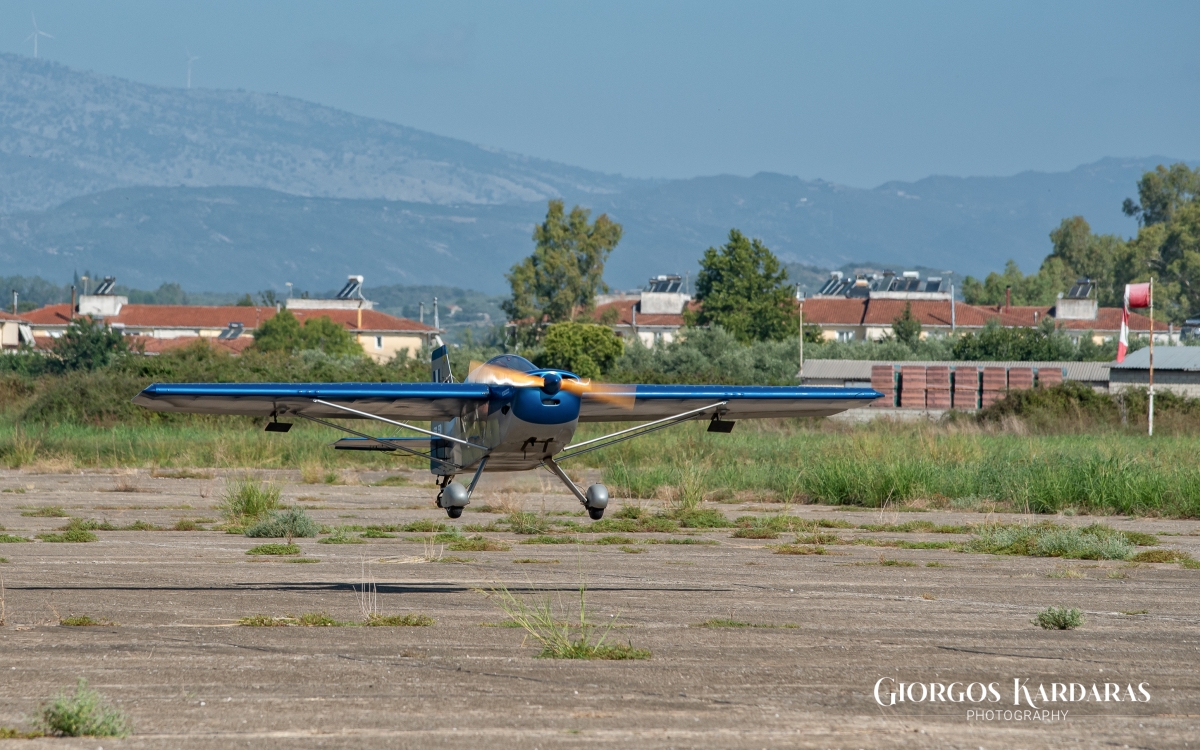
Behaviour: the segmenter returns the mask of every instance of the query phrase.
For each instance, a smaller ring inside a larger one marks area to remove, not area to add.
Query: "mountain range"
[[[828,268],[868,259],[902,268],[921,265],[977,275],[1001,268],[1010,257],[1031,271],[1049,251],[1048,233],[1066,216],[1084,215],[1096,231],[1132,234],[1137,228],[1119,209],[1143,172],[1172,157],[1108,158],[1062,173],[1027,172],[1007,177],[933,177],[864,189],[764,172],[750,177],[723,175],[676,180],[631,179],[496,150],[286,97],[250,92],[156,87],[16,55],[0,54],[0,260],[7,275],[37,275],[59,280],[86,269],[144,289],[175,280],[192,290],[235,291],[265,288],[331,288],[350,274],[364,274],[370,284],[450,284],[496,294],[507,288],[502,274],[532,249],[531,235],[552,197],[608,214],[624,225],[624,237],[608,262],[605,279],[616,288],[639,286],[650,274],[694,272],[704,248],[721,243],[732,226],[762,239],[786,262]]]

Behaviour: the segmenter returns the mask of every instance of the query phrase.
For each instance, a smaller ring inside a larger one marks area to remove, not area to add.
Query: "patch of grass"
[[[6,564],[11,563],[9,559],[5,557],[0,557],[0,564]]]
[[[949,568],[954,567],[948,564],[936,561],[929,561],[931,562],[926,562],[925,567],[932,568]]]
[[[21,494],[25,494],[27,490],[23,487],[14,487],[10,488],[6,488],[0,491],[4,493]]]
[[[145,521],[138,520],[119,528],[119,530],[130,531],[157,531],[162,530],[160,527]]]
[[[475,562],[475,558],[470,558],[458,556],[443,555],[431,561],[431,562],[446,563],[471,563]]]
[[[1200,560],[1192,559],[1185,559],[1180,562],[1181,566],[1186,569],[1200,569]]]
[[[371,486],[382,487],[409,486],[411,482],[405,475],[391,475],[381,479],[378,481],[371,484]]]
[[[508,514],[504,520],[512,533],[525,535],[542,534],[549,530],[550,524],[549,520],[544,517],[530,512],[517,511]]]
[[[300,626],[313,627],[343,627],[349,625],[349,623],[336,620],[324,612],[311,612],[303,614],[296,618]]]
[[[175,531],[200,531],[204,530],[197,522],[196,520],[190,519],[180,519],[170,528]]]
[[[18,543],[31,541],[30,539],[20,536],[4,533],[0,533],[0,543]]]
[[[280,627],[293,626],[297,624],[295,618],[287,617],[275,617],[263,614],[249,616],[238,619],[238,625],[250,627]]]
[[[244,526],[251,526],[267,514],[280,508],[281,491],[279,486],[273,483],[264,483],[256,479],[246,478],[228,480],[219,507],[229,523]]]
[[[744,622],[735,620],[731,618],[711,618],[692,627],[713,628],[749,628],[772,629],[796,629],[799,625],[791,624],[773,624]]]
[[[704,539],[692,537],[674,537],[665,539],[647,539],[646,544],[669,544],[692,545],[719,545],[719,541],[708,539]]]
[[[881,556],[878,561],[878,565],[886,567],[917,567],[916,563],[911,561],[885,558]]]
[[[45,542],[52,543],[84,543],[97,541],[98,537],[90,531],[82,529],[71,529],[60,534],[50,533],[37,534],[37,537]]]
[[[331,536],[318,540],[318,543],[325,544],[365,544],[366,542],[361,538],[352,535],[353,531],[353,527],[339,526],[333,532]]]
[[[854,524],[841,519],[817,519],[815,523],[819,528],[838,528],[842,529],[855,528]]]
[[[106,520],[100,521],[92,519],[71,518],[69,522],[58,529],[64,531],[81,530],[88,531],[103,530],[108,531],[119,530],[116,526]]]
[[[679,527],[679,522],[672,517],[662,516],[643,516],[636,519],[620,518],[607,518],[594,522],[580,530],[595,533],[668,533],[675,532]]]
[[[1155,546],[1159,544],[1159,540],[1155,534],[1146,533],[1134,531],[1121,531],[1121,533],[1130,544],[1137,546]]]
[[[874,532],[908,533],[913,532],[924,533],[971,534],[975,527],[970,525],[941,525],[926,521],[911,521],[900,524],[861,524],[857,528],[867,531]]]
[[[678,522],[681,527],[688,528],[725,528],[734,526],[720,511],[712,509],[685,508],[672,513],[669,517]]]
[[[576,537],[564,535],[547,535],[543,534],[521,540],[519,544],[574,544],[581,543],[581,540]]]
[[[532,558],[519,558],[512,561],[515,564],[559,564],[559,560],[540,559]]]
[[[1181,562],[1192,559],[1190,555],[1181,551],[1166,549],[1153,549],[1136,553],[1127,558],[1128,561],[1138,563],[1170,563]]]
[[[446,532],[452,528],[448,525],[428,519],[420,519],[403,525],[400,530],[404,532],[412,533],[427,532]]]
[[[37,730],[29,731],[24,731],[11,727],[0,726],[0,739],[33,739],[46,736],[43,732]]]
[[[1069,558],[1074,559],[1126,559],[1133,551],[1133,547],[1123,533],[1104,525],[1094,524],[1084,527],[1062,526],[1047,521],[1031,525],[1004,525],[982,526],[978,528],[976,537],[963,547],[965,551],[995,554]]]
[[[22,512],[20,516],[27,517],[68,517],[69,514],[61,506],[44,506],[39,508]]]
[[[775,539],[779,537],[779,532],[773,529],[764,527],[745,527],[736,529],[730,536],[737,538],[760,539]]]
[[[1080,579],[1087,578],[1086,574],[1077,568],[1069,567],[1058,567],[1046,574],[1048,578],[1063,579]]]
[[[284,538],[290,543],[293,538],[309,538],[317,536],[320,527],[312,518],[308,516],[304,509],[298,506],[292,506],[282,510],[268,511],[262,519],[245,530],[245,535],[252,538]]]
[[[89,688],[86,680],[80,678],[73,693],[61,691],[48,702],[40,707],[36,721],[38,728],[49,735],[75,737],[85,736],[94,737],[124,737],[132,732],[132,724],[125,714],[107,703],[101,694]]]
[[[825,555],[827,552],[823,546],[815,545],[793,544],[782,544],[778,545],[772,545],[771,548],[775,554],[794,555]]]
[[[463,538],[448,545],[447,550],[455,552],[473,552],[496,551],[506,551],[510,549],[510,545],[500,542],[488,539],[480,535],[476,535],[471,537]]]
[[[508,531],[509,529],[505,526],[502,521],[492,521],[486,524],[479,524],[475,523],[469,524],[463,524],[461,528],[465,531],[475,533],[491,533]]]
[[[364,624],[373,627],[398,627],[403,626],[418,627],[433,626],[435,622],[432,617],[422,614],[390,615],[384,615],[376,613],[371,613]]]
[[[1037,613],[1032,622],[1044,629],[1051,630],[1055,629],[1062,630],[1073,629],[1080,626],[1085,622],[1082,611],[1077,608],[1056,607],[1052,606]]]
[[[169,470],[155,469],[151,471],[151,476],[157,478],[188,479],[212,479],[212,473],[198,470],[183,468],[185,469]]]
[[[112,626],[117,623],[105,620],[97,620],[87,615],[62,617],[59,622],[59,626],[77,627],[100,626]]]
[[[1122,611],[1119,613],[1126,615],[1142,615],[1149,614],[1149,609],[1141,609],[1137,610]]]
[[[831,545],[848,544],[849,542],[843,539],[836,534],[820,532],[819,531],[811,534],[803,535],[797,535],[794,541],[795,544],[822,545]]]
[[[625,545],[618,547],[622,552],[630,554],[640,554],[646,552],[647,550],[643,548],[639,548]]]
[[[259,556],[276,556],[299,555],[301,551],[299,545],[291,544],[267,543],[253,547],[244,553],[248,555]]]
[[[636,544],[636,541],[632,538],[615,535],[606,535],[590,541],[587,543],[595,545],[627,545]]]
[[[549,596],[527,600],[513,594],[504,586],[492,588],[487,594],[518,628],[522,629],[542,647],[538,656],[542,658],[623,660],[628,659],[650,659],[651,653],[647,650],[635,648],[631,645],[610,645],[605,642],[620,615],[614,615],[602,628],[589,621],[586,606],[586,588],[581,580],[579,587],[578,621],[568,623],[556,616],[554,605]]]
[[[380,529],[373,528],[369,528],[360,534],[362,538],[396,538],[396,534],[389,533]]]
[[[932,601],[936,600],[936,596],[928,592],[926,592],[921,595],[921,598],[924,600]]]
[[[321,562],[319,559],[309,558],[288,558],[280,561],[286,563],[307,564],[312,564]]]

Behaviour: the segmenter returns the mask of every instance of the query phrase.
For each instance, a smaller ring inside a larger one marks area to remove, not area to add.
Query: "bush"
[[[1061,526],[1046,522],[1030,526],[997,526],[983,527],[979,530],[977,538],[967,543],[964,550],[972,552],[1080,559],[1108,559],[1125,560],[1133,551],[1134,547],[1122,533],[1109,527],[1096,524],[1080,528]]]
[[[1047,630],[1053,629],[1064,630],[1071,629],[1081,626],[1085,621],[1081,610],[1076,608],[1056,607],[1051,606],[1037,613],[1032,622]]]
[[[271,543],[259,545],[247,550],[245,554],[255,556],[285,556],[298,555],[301,551],[298,545],[289,543],[285,544]]]
[[[596,378],[609,369],[623,352],[623,342],[608,326],[569,322],[548,326],[542,342],[543,352],[538,364],[545,367],[567,370],[585,378]]]
[[[37,721],[38,727],[48,734],[73,737],[85,736],[100,737],[125,737],[132,731],[131,723],[124,713],[110,706],[99,693],[88,688],[86,680],[80,678],[73,694],[62,691],[40,709]]]
[[[289,545],[292,538],[309,538],[317,536],[320,526],[298,506],[293,506],[281,511],[271,511],[267,517],[249,528],[244,532],[247,537],[256,538],[287,538]]]

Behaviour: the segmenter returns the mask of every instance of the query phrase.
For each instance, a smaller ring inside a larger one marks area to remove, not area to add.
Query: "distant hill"
[[[237,292],[270,287],[282,292],[286,280],[309,290],[336,287],[350,272],[366,275],[369,285],[452,285],[495,294],[505,291],[504,272],[532,249],[530,236],[552,196],[608,213],[625,226],[625,236],[610,260],[605,278],[615,289],[640,286],[650,274],[694,272],[704,248],[722,243],[731,226],[762,239],[787,262],[830,269],[865,259],[898,267],[924,266],[978,275],[1000,269],[1009,257],[1031,271],[1049,251],[1048,233],[1065,217],[1082,213],[1097,231],[1131,234],[1137,227],[1119,211],[1141,173],[1174,158],[1109,158],[1063,173],[1028,172],[1008,177],[936,177],[863,189],[775,174],[702,177],[684,180],[635,180],[503,152],[289,98],[256,93],[154,87],[16,55],[0,54],[0,260],[8,275],[40,275],[59,282],[86,267],[143,289],[178,280],[187,290]]]

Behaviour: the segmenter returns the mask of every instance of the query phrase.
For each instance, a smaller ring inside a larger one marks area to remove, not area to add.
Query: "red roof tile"
[[[0,312],[0,320],[15,321],[24,322],[28,322],[25,317],[15,315],[1,311]]]
[[[803,306],[804,320],[805,324],[830,325],[862,325],[866,311],[867,299],[829,298],[804,299]]]
[[[640,301],[636,299],[618,300],[597,306],[593,314],[593,319],[599,321],[606,310],[615,309],[619,315],[613,325],[624,326],[631,326],[633,322],[633,309]],[[636,318],[637,326],[656,326],[681,327],[685,324],[683,314],[643,314],[639,312]],[[689,310],[699,310],[699,305],[694,302],[688,302]]]
[[[131,348],[139,348],[146,354],[159,354],[172,350],[184,348],[201,342],[215,349],[228,351],[233,354],[240,354],[254,343],[253,336],[244,334],[235,339],[229,340],[221,340],[214,337],[204,336],[184,336],[173,338],[159,338],[140,336],[132,336],[128,337]]]
[[[106,323],[123,325],[130,328],[191,328],[224,329],[231,323],[242,323],[248,331],[277,314],[274,307],[166,305],[126,304],[122,307],[119,315],[106,318]],[[367,332],[408,333],[433,333],[437,330],[422,323],[373,310],[362,310],[362,329],[357,329],[359,310],[316,309],[291,310],[301,322],[309,318],[327,317],[349,329]],[[70,321],[70,304],[59,304],[44,307],[26,314],[24,318],[32,323],[40,325],[63,325]]]

